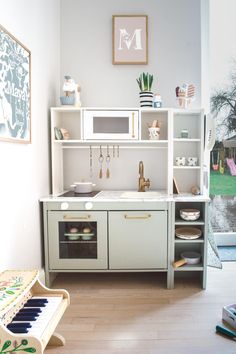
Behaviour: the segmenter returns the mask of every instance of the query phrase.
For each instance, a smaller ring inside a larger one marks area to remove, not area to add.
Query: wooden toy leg
[[[64,346],[65,344],[65,340],[63,336],[55,332],[54,332],[50,339],[48,343],[48,346]]]

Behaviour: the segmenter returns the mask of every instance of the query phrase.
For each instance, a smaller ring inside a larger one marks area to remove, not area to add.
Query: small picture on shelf
[[[189,133],[187,129],[182,129],[181,132],[180,138],[184,139],[188,139],[189,137]]]
[[[62,132],[61,131],[58,127],[54,127],[55,139],[58,140],[62,140],[63,138]]]
[[[173,181],[173,194],[180,194],[180,193],[176,180],[174,176]]]

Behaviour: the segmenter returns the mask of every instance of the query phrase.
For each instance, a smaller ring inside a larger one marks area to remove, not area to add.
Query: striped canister
[[[153,105],[153,92],[149,91],[142,91],[139,93],[140,101],[140,107],[152,107]]]

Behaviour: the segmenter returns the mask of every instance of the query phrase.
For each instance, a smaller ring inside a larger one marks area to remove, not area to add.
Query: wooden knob
[[[180,259],[180,260],[173,262],[172,263],[173,267],[176,268],[177,268],[187,263],[186,259]]]

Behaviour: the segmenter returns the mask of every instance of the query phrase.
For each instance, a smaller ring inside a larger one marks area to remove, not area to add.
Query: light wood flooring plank
[[[53,288],[66,288],[71,294],[71,303],[56,331],[65,336],[66,343],[64,347],[46,349],[45,354],[131,354],[226,354],[235,354],[236,344],[233,340],[228,339],[215,333],[215,327],[217,323],[221,323],[222,306],[232,303],[236,303],[236,263],[224,263],[223,270],[208,268],[207,290],[202,290],[197,279],[178,279],[174,290],[166,290],[166,275],[151,273],[70,274],[60,274],[54,283]]]

